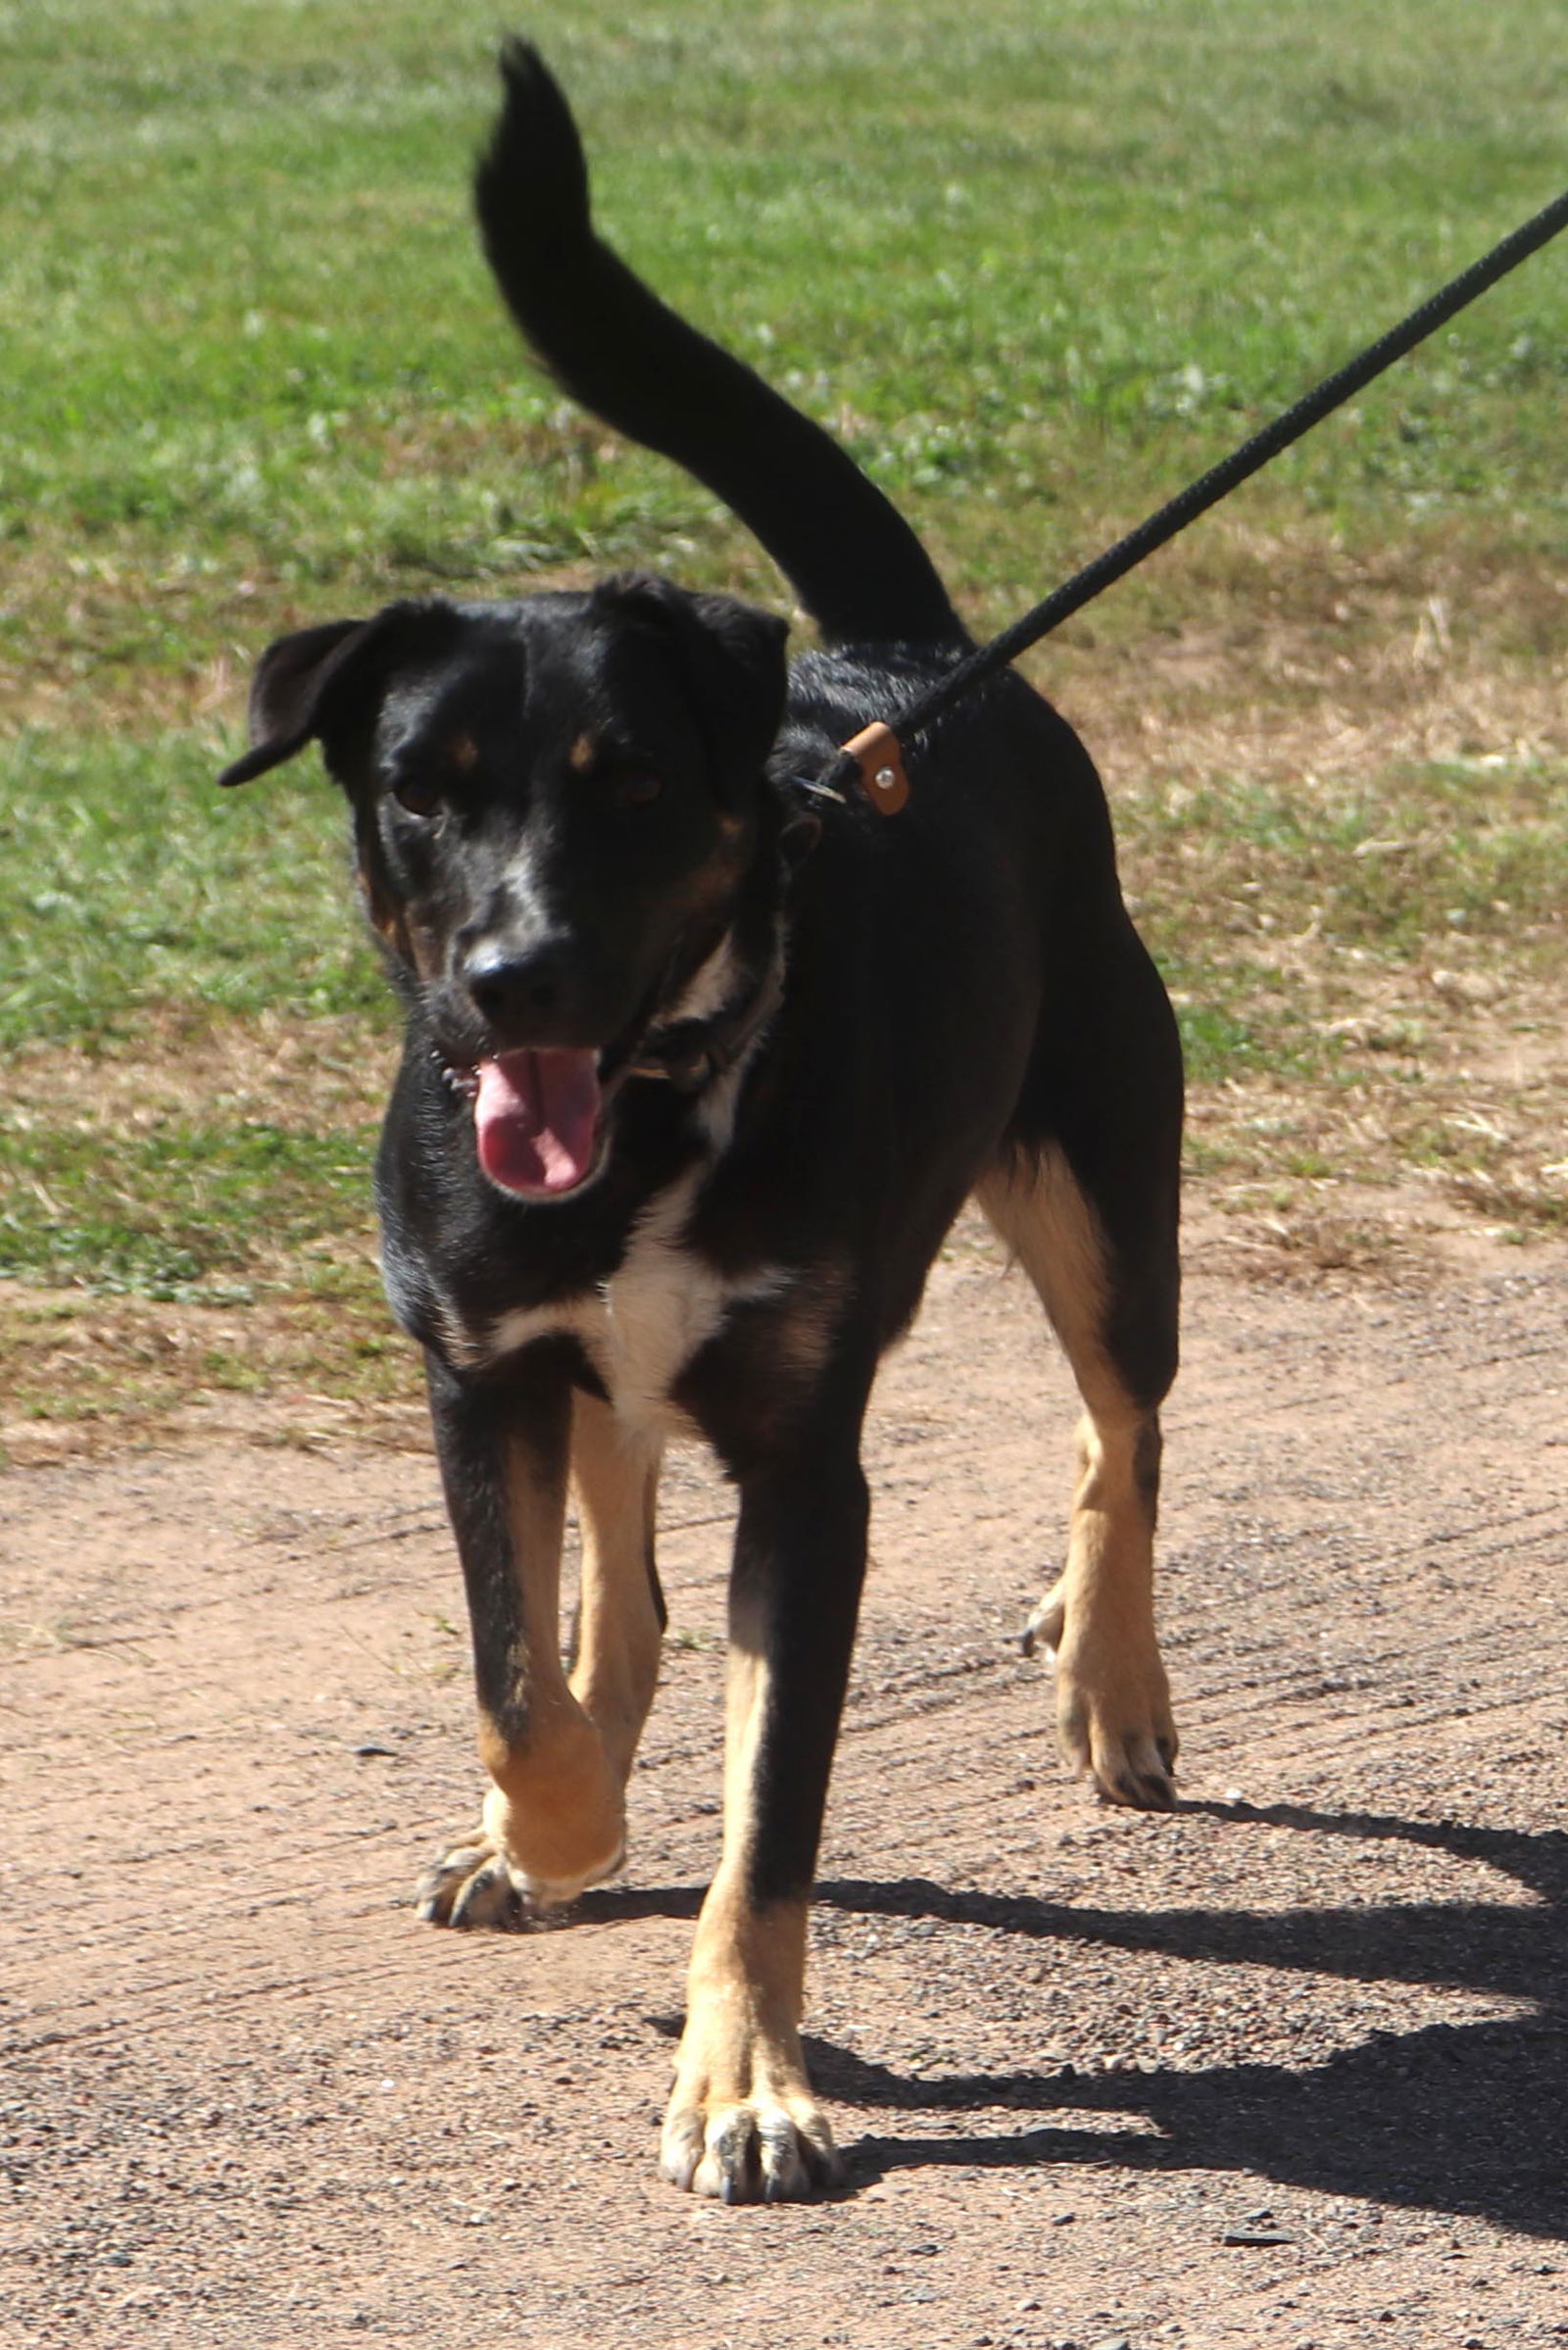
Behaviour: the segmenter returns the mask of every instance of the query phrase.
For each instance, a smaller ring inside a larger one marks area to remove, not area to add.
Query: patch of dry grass
[[[0,1365],[4,1366],[6,1404],[0,1416],[0,1459],[24,1464],[194,1426],[243,1424],[247,1398],[264,1395],[284,1410],[300,1441],[348,1427],[402,1443],[422,1441],[421,1383],[416,1353],[389,1324],[372,1256],[363,1248],[352,1255],[340,1248],[292,1265],[243,1306],[192,1305],[0,1282]]]
[[[301,1018],[270,1009],[246,1020],[204,1021],[188,1008],[149,1016],[131,1050],[97,1051],[84,1039],[21,1050],[8,1062],[6,1096],[9,1109],[35,1119],[86,1119],[102,1134],[107,1156],[117,1136],[149,1129],[170,1117],[261,1120],[293,1132],[374,1126],[380,1117],[397,1055],[386,1035],[347,1016]]]

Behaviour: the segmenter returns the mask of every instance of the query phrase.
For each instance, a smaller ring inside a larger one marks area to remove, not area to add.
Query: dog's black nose
[[[466,962],[461,975],[466,992],[487,1025],[504,1039],[516,1035],[520,1041],[532,1041],[529,1032],[558,1019],[570,1004],[568,954],[563,943],[549,940],[519,953],[493,944],[477,948]]]

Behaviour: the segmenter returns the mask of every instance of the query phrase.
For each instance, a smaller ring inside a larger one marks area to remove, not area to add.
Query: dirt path
[[[653,2166],[693,1912],[715,1851],[724,1493],[691,1462],[668,1481],[662,1557],[675,1634],[634,1797],[631,1870],[565,1930],[520,1937],[448,1936],[416,1924],[408,1897],[420,1862],[473,1802],[470,1715],[459,1590],[427,1454],[225,1437],[10,1474],[0,1485],[4,1587],[4,2215],[0,2340],[45,2344],[532,2345],[1203,2346],[1532,2346],[1568,2342],[1568,1864],[1563,1562],[1568,1543],[1568,1255],[1513,1252],[1422,1287],[1290,1291],[1240,1284],[1197,1249],[1187,1367],[1170,1419],[1162,1615],[1185,1740],[1182,1811],[1162,1821],[1101,1812],[1057,1768],[1041,1673],[1011,1646],[1063,1523],[1070,1404],[1027,1293],[967,1243],[939,1270],[920,1331],[884,1377],[873,1445],[875,1569],[824,1855],[810,1997],[813,2061],[850,2158],[855,2191],[827,2207],[725,2212],[662,2187]]]

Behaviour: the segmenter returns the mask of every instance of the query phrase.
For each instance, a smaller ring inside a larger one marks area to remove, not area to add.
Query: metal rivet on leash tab
[[[861,730],[842,747],[842,755],[856,761],[861,790],[871,805],[884,814],[894,814],[904,808],[910,789],[898,738],[887,725],[877,722]]]

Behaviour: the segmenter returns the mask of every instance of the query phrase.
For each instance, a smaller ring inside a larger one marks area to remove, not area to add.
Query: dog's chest
[[[684,1368],[723,1327],[736,1307],[777,1297],[790,1285],[787,1273],[763,1266],[740,1276],[723,1276],[684,1241],[697,1183],[688,1177],[662,1194],[641,1216],[617,1272],[589,1293],[538,1307],[512,1310],[466,1334],[475,1363],[493,1364],[539,1339],[565,1334],[577,1339],[619,1417],[631,1424],[666,1424],[677,1416],[670,1395]]]

